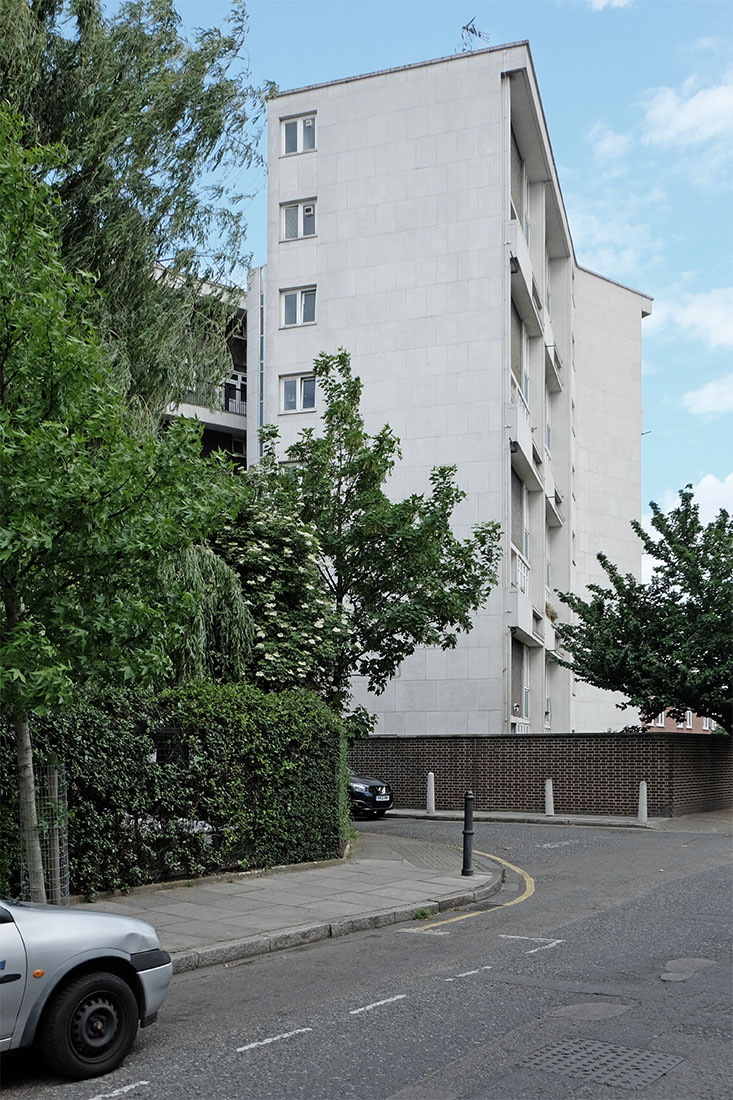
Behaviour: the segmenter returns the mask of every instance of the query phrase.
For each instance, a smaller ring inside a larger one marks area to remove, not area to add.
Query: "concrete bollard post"
[[[648,821],[647,810],[647,781],[640,781],[639,786],[638,809],[638,820],[639,824],[646,825]]]
[[[545,779],[545,816],[554,816],[553,780],[550,778]]]
[[[463,859],[462,876],[473,876],[474,873],[472,863],[472,847],[474,832],[473,823],[474,801],[474,793],[470,790],[465,793],[464,806],[463,853]]]
[[[434,773],[430,770],[427,775],[427,788],[426,811],[427,815],[435,815],[435,796]]]

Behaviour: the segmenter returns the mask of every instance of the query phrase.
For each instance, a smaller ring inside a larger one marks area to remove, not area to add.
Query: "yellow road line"
[[[525,889],[518,897],[494,907],[496,909],[511,906],[526,900],[535,892],[535,881],[528,873],[498,856],[488,853],[477,851],[475,854],[483,856],[519,874],[524,881]],[[426,931],[443,925],[460,921],[484,914],[486,911],[481,910],[463,914],[440,921],[432,922],[423,926]]]

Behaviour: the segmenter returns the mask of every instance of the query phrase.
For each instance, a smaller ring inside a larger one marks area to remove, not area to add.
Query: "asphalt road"
[[[157,1025],[140,1034],[133,1053],[118,1072],[85,1084],[57,1082],[28,1055],[7,1056],[2,1063],[2,1093],[10,1100],[68,1097],[78,1100],[186,1100],[193,1097],[221,1100],[343,1100],[366,1097],[378,1100],[711,1100],[731,1096],[731,838],[697,833],[549,826],[476,824],[475,848],[508,864],[505,889],[483,907],[443,913],[429,920],[352,935],[215,969],[178,975]],[[362,828],[439,839],[461,846],[461,824],[385,819]]]

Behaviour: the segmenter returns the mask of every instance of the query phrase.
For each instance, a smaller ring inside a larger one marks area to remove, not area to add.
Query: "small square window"
[[[316,287],[305,287],[281,292],[282,327],[294,327],[302,325],[316,323]]]
[[[282,124],[282,145],[283,155],[288,155],[316,150],[316,125],[315,114],[298,118],[284,120]]]
[[[314,199],[304,202],[282,205],[282,240],[292,240],[315,235],[316,231],[316,204]]]
[[[281,412],[298,412],[315,410],[315,378],[311,376],[281,378]]]

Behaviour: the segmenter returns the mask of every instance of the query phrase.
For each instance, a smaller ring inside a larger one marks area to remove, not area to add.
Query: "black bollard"
[[[474,795],[472,791],[467,791],[465,795],[464,804],[463,854],[463,861],[462,876],[473,876],[472,855],[472,847],[474,832],[473,823]]]

